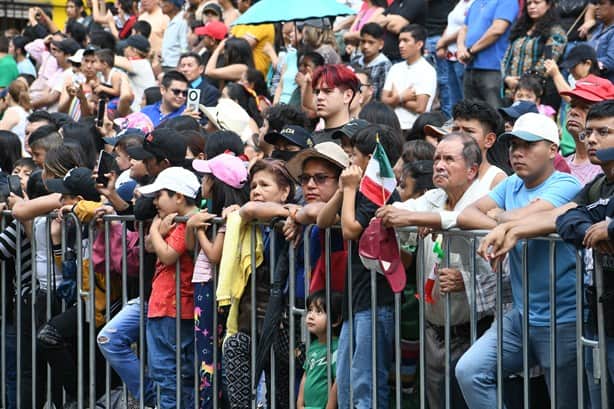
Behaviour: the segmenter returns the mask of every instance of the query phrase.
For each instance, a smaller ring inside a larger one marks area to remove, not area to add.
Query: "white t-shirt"
[[[132,72],[128,73],[129,80],[134,96],[134,100],[132,106],[132,110],[135,112],[140,111],[141,100],[145,89],[156,86],[156,82],[151,63],[146,59],[135,59],[130,61],[132,66]]]
[[[39,283],[41,289],[45,290],[49,287],[47,279],[47,269],[51,267],[51,279],[54,280],[54,274],[56,289],[62,280],[62,274],[61,269],[55,268],[53,258],[49,259],[48,252],[48,244],[47,217],[35,217],[34,222],[34,236],[36,243],[35,263],[36,267],[36,277]]]
[[[428,63],[422,56],[418,61],[410,65],[405,61],[400,62],[392,66],[389,71],[384,85],[383,90],[387,91],[391,91],[394,83],[395,90],[400,93],[411,87],[415,89],[416,95],[428,95],[429,99],[427,104],[426,111],[430,111],[436,93],[437,85],[436,69]],[[395,112],[403,130],[411,129],[418,114],[401,107],[396,107]]]
[[[449,33],[457,32],[465,23],[466,16],[469,8],[474,0],[460,0],[448,15],[446,32]],[[448,51],[452,53],[456,53],[457,49],[456,41],[453,41],[448,47]]]

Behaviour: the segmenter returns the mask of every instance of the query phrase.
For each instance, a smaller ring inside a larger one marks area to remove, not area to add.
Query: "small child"
[[[102,49],[95,52],[95,68],[98,73],[99,84],[94,88],[94,92],[100,97],[102,93],[106,94],[108,99],[112,99],[120,96],[121,80],[121,74],[114,66],[114,60],[115,56],[112,50],[108,49]]]
[[[213,264],[220,263],[225,233],[225,225],[219,226],[215,235],[207,223],[215,216],[223,216],[225,208],[235,205],[241,206],[249,200],[249,190],[247,184],[247,169],[242,159],[230,154],[221,154],[209,160],[194,160],[192,165],[195,170],[203,174],[201,187],[202,197],[208,201],[210,211],[204,210],[191,216],[186,225],[186,248],[193,248],[197,239],[200,249],[195,264],[192,279],[194,287],[194,327],[198,357],[200,401],[199,407],[203,409],[213,407],[213,373],[221,373],[221,359],[218,359],[218,368],[213,367],[214,360],[213,347],[214,335],[217,331],[218,351],[221,355],[224,326],[223,311],[219,320],[218,328],[213,327],[214,314],[219,313],[215,309],[215,283],[213,279]]]
[[[192,277],[194,268],[193,259],[185,241],[186,224],[174,222],[175,216],[190,216],[197,212],[196,200],[200,186],[196,177],[192,172],[180,167],[169,167],[158,174],[154,183],[138,189],[144,196],[155,195],[154,204],[158,212],[152,223],[145,244],[147,251],[157,253],[156,269],[149,301],[147,326],[146,330],[149,366],[152,379],[160,388],[160,409],[170,409],[179,406],[189,408],[194,406],[193,396],[194,344],[193,315],[194,311]],[[175,286],[176,262],[180,263],[181,291],[180,298],[181,314],[180,345],[182,360],[181,369],[183,405],[176,402],[176,381],[177,371],[175,359],[176,349],[176,324],[177,308]]]
[[[308,307],[306,319],[306,325],[313,339],[309,347],[303,368],[305,371],[301,381],[297,403],[297,409],[314,408],[337,408],[336,384],[334,380],[336,368],[337,342],[342,320],[342,293],[331,291],[330,306],[327,306],[325,289],[311,294],[307,302]],[[331,323],[331,335],[332,343],[330,347],[331,355],[331,363],[327,362],[327,326],[329,319]],[[328,387],[327,367],[330,363],[333,380],[330,391]]]
[[[523,75],[520,79],[513,96],[514,102],[519,101],[527,101],[534,102],[537,106],[538,112],[551,118],[554,118],[556,111],[550,106],[541,104],[541,97],[543,96],[544,88],[542,79],[533,75]]]

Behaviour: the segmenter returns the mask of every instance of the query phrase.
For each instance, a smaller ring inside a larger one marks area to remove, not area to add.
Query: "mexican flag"
[[[387,201],[396,187],[396,179],[388,158],[383,147],[378,139],[373,155],[369,161],[364,175],[361,181],[359,190],[367,198],[378,206],[383,206]]]

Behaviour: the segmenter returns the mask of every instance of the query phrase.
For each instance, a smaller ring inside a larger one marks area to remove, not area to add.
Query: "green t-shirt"
[[[327,403],[328,397],[327,368],[327,349],[326,344],[322,344],[316,340],[311,343],[303,368],[306,374],[306,378],[304,388],[304,397],[305,409],[324,409]],[[333,380],[336,370],[337,344],[338,340],[333,338],[331,348],[332,370]]]
[[[0,58],[0,88],[8,87],[8,86],[19,74],[18,68],[16,63],[14,59],[10,54]]]

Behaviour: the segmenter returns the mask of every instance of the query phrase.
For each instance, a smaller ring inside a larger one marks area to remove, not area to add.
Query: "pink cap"
[[[209,160],[200,160],[196,159],[192,163],[193,168],[198,172],[211,174],[221,181],[234,188],[239,188],[243,187],[247,180],[247,170],[246,163],[238,157],[227,153],[223,153]]]
[[[213,20],[208,23],[204,26],[202,26],[195,28],[194,33],[199,36],[209,36],[217,40],[223,40],[226,36],[228,32],[227,26],[223,23],[219,21]]]

